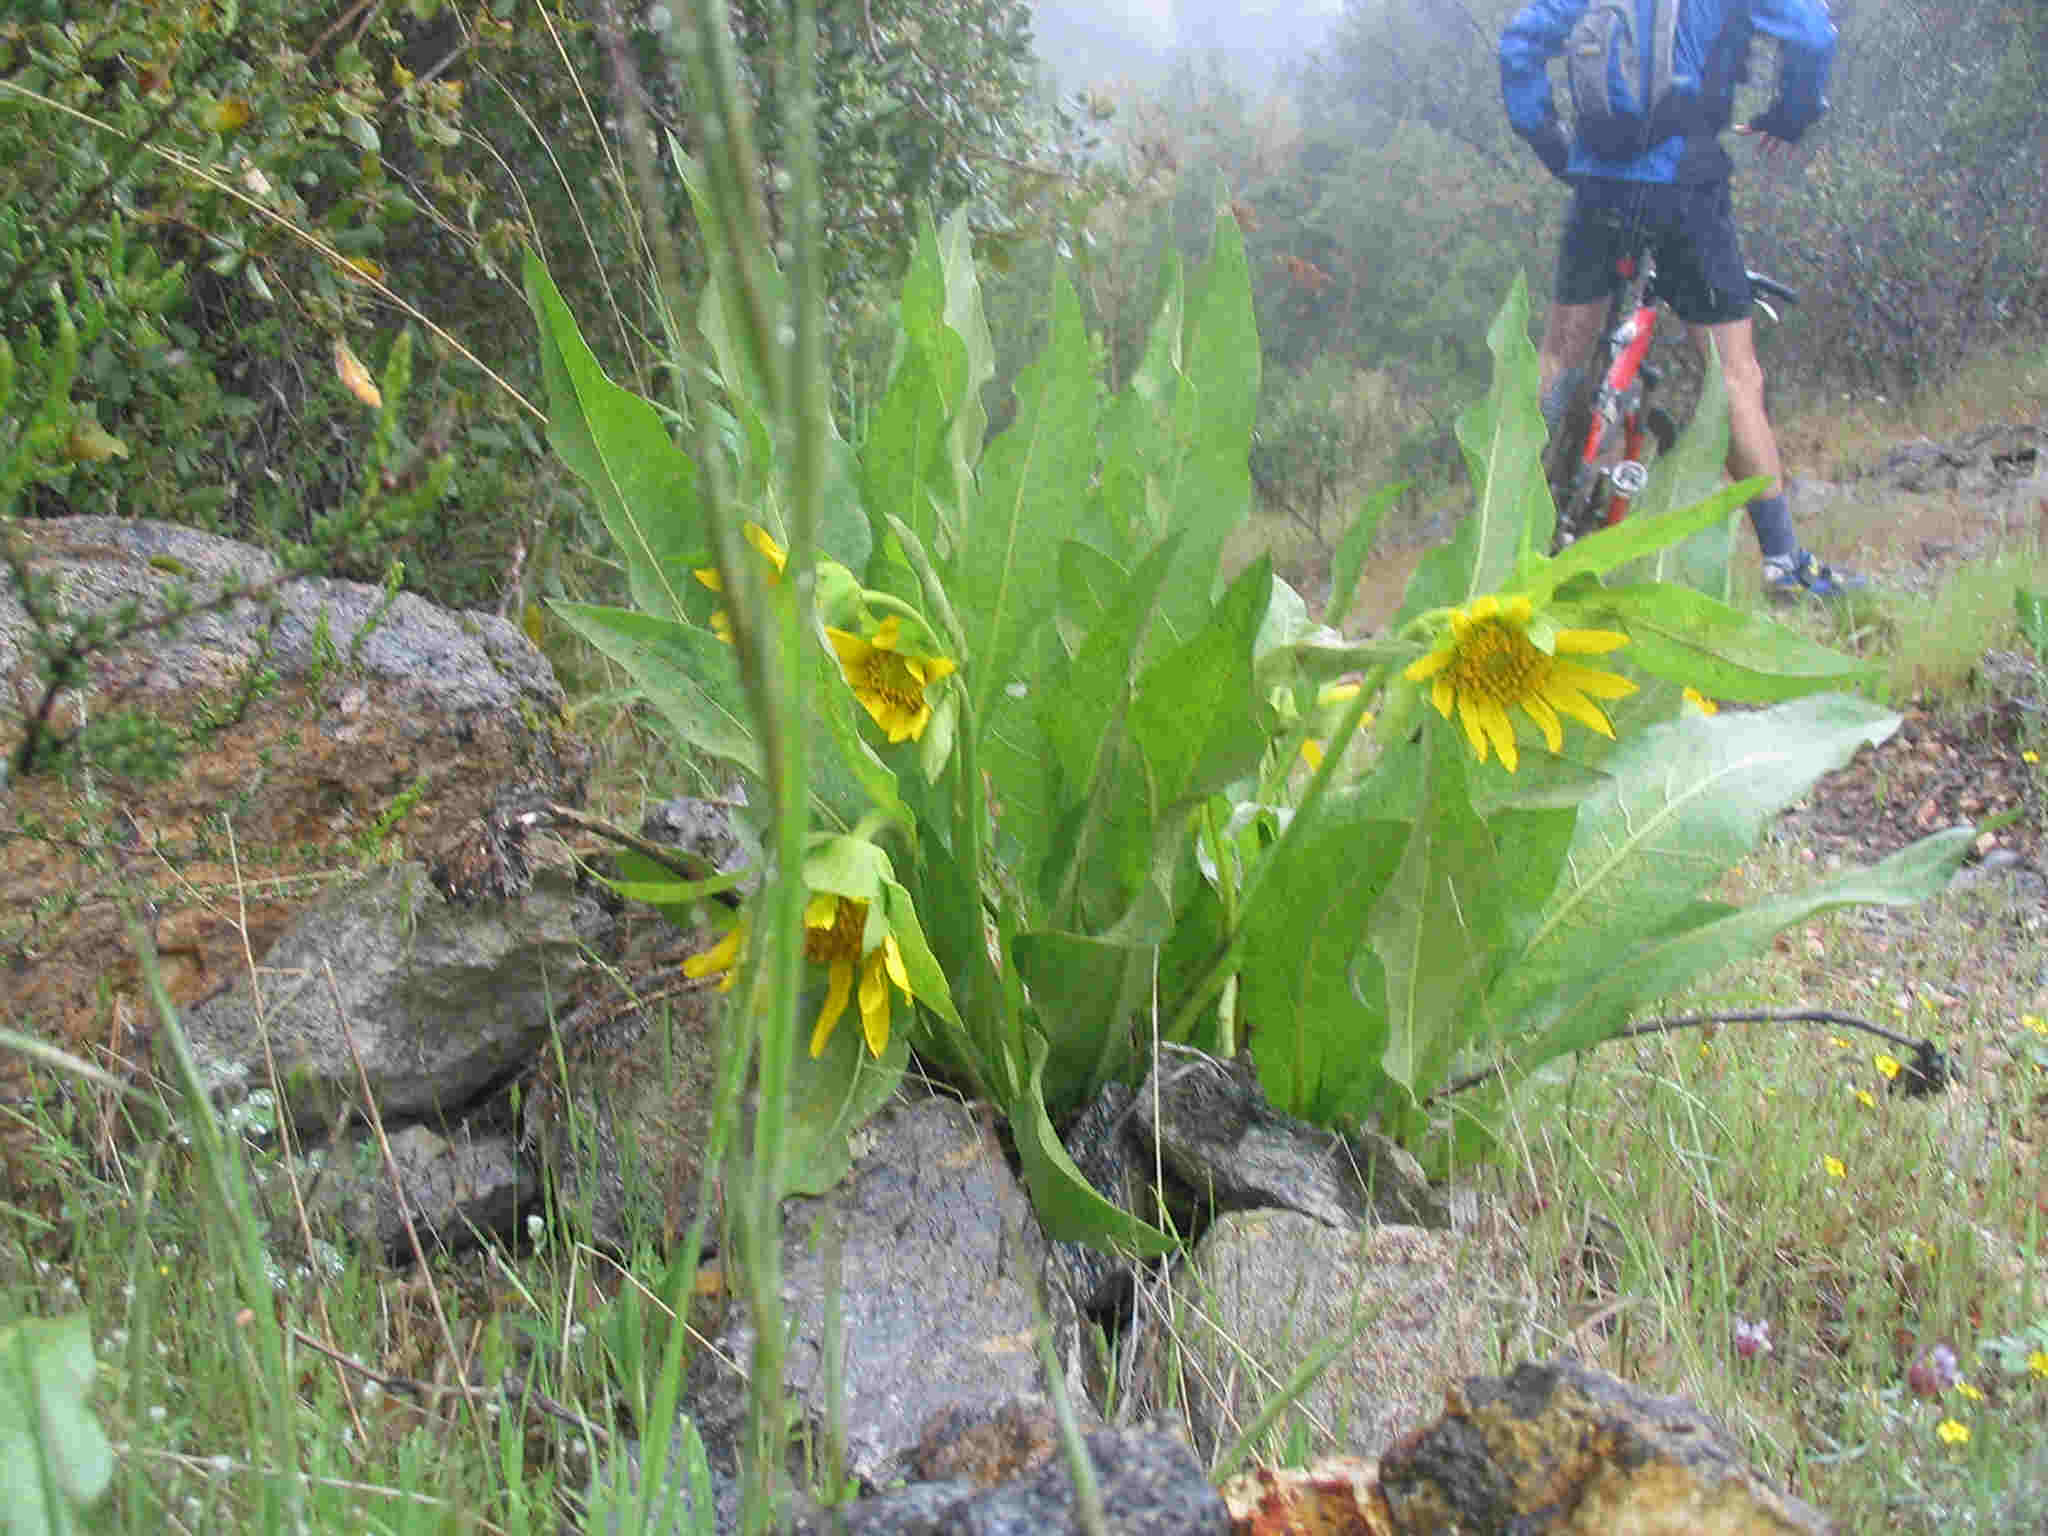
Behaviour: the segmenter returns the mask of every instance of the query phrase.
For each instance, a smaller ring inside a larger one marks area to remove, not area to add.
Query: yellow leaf
[[[365,257],[343,257],[343,265],[358,275],[371,281],[381,281],[384,275],[384,269],[376,262]]]
[[[216,101],[200,113],[201,123],[211,131],[224,134],[232,132],[246,124],[252,114],[251,106],[245,99],[238,97],[225,97]]]
[[[95,422],[88,420],[74,426],[67,438],[63,450],[66,458],[74,462],[100,463],[116,457],[126,459],[129,455],[129,449],[123,441],[107,432]]]
[[[347,390],[365,404],[373,408],[381,408],[382,400],[381,393],[365,367],[345,341],[337,337],[333,345],[333,360],[338,377]]]

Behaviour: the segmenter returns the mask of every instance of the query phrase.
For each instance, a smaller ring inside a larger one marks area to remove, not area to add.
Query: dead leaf
[[[348,391],[365,404],[373,408],[381,408],[383,402],[380,391],[363,364],[344,340],[337,338],[333,346],[333,360],[338,377]]]

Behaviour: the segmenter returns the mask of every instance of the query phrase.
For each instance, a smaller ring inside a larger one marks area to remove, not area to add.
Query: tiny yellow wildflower
[[[1972,1402],[1980,1402],[1984,1400],[1984,1393],[1969,1382],[1958,1380],[1955,1389],[1959,1395]]]
[[[1860,1106],[1866,1109],[1874,1109],[1876,1102],[1873,1095],[1868,1090],[1858,1089],[1854,1095]]]
[[[2038,1035],[2048,1037],[2048,1020],[2041,1016],[2030,1014],[2021,1015],[2020,1023],[2022,1027]]]
[[[1602,655],[1628,643],[1627,635],[1609,630],[1555,630],[1548,652],[1528,636],[1535,610],[1527,596],[1498,597],[1489,593],[1450,612],[1449,630],[1436,649],[1407,667],[1403,675],[1410,682],[1431,681],[1431,703],[1447,721],[1455,712],[1476,761],[1485,762],[1491,749],[1511,773],[1518,768],[1518,751],[1509,709],[1519,707],[1538,727],[1550,752],[1561,751],[1563,735],[1559,714],[1567,715],[1611,740],[1614,728],[1594,700],[1615,700],[1636,692],[1636,685],[1622,676],[1565,659],[1574,655]]]
[[[2023,762],[2029,765],[2037,765],[2040,761],[2039,753],[2031,749],[2026,749],[2021,754]]]
[[[1823,1159],[1823,1168],[1829,1178],[1840,1179],[1846,1177],[1846,1164],[1839,1158],[1833,1155],[1826,1155]]]
[[[1851,1043],[1848,1039],[1838,1035],[1832,1034],[1827,1037],[1827,1044],[1837,1049],[1850,1049]]]
[[[2037,1350],[2030,1352],[2028,1359],[2028,1366],[2031,1374],[2044,1379],[2048,1379],[2048,1350]]]
[[[1969,1443],[1971,1432],[1967,1425],[1953,1418],[1949,1418],[1941,1421],[1936,1430],[1937,1437],[1945,1444],[1958,1447]]]
[[[1689,685],[1683,688],[1681,697],[1683,703],[1690,706],[1705,716],[1712,716],[1718,713],[1718,702],[1703,695],[1695,688]]]
[[[1873,1062],[1879,1073],[1889,1081],[1895,1079],[1903,1068],[1899,1060],[1887,1053],[1880,1052],[1873,1055]]]

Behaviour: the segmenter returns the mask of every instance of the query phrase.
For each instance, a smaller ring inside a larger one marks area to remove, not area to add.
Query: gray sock
[[[1763,558],[1767,560],[1789,557],[1798,551],[1798,543],[1789,514],[1786,497],[1781,493],[1758,498],[1749,503],[1747,509]]]

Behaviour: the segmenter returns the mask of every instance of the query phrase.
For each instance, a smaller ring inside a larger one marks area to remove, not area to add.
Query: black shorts
[[[1560,248],[1554,296],[1559,304],[1583,304],[1605,299],[1617,284],[1616,263],[1650,243],[1657,266],[1659,291],[1682,321],[1694,325],[1716,325],[1742,320],[1750,316],[1751,293],[1734,218],[1728,181],[1665,184],[1591,179],[1578,183],[1568,211]]]

